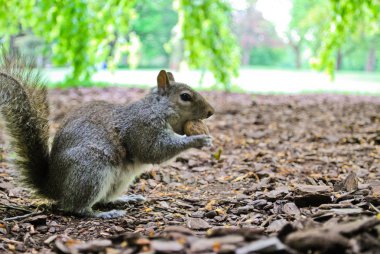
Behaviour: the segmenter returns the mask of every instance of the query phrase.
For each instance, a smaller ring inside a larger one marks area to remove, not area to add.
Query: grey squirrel
[[[137,176],[141,174],[153,164],[159,164],[168,160],[190,148],[210,147],[212,143],[211,137],[207,135],[183,136],[183,126],[186,121],[209,118],[214,112],[213,107],[197,92],[185,84],[176,82],[172,74],[163,70],[159,72],[157,79],[157,87],[141,100],[128,105],[118,105],[105,102],[92,102],[84,104],[67,115],[55,135],[50,150],[48,145],[49,133],[47,91],[38,71],[33,70],[32,64],[18,54],[3,53],[0,68],[0,107],[6,123],[7,130],[12,140],[12,146],[17,155],[15,163],[21,174],[23,183],[40,196],[55,201],[60,209],[81,216],[90,217],[111,218],[120,217],[126,213],[122,210],[113,210],[106,212],[94,212],[92,208],[94,204],[100,203],[137,201],[143,199],[140,195],[119,197]]]

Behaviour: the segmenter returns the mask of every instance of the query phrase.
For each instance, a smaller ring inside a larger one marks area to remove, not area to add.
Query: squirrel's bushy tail
[[[36,191],[36,194],[47,197],[45,190],[48,175],[49,153],[48,139],[49,135],[48,114],[47,91],[45,86],[41,79],[39,72],[34,70],[32,61],[27,60],[19,54],[15,52],[9,52],[1,51],[0,76],[0,109],[6,123],[6,127],[9,135],[12,139],[11,144],[17,156],[15,160],[16,167],[21,171],[22,181],[26,186]]]

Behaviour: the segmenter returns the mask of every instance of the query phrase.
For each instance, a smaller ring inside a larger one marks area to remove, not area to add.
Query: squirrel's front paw
[[[197,136],[192,136],[196,142],[195,143],[195,147],[197,148],[208,147],[212,147],[212,137],[208,135],[195,135]]]

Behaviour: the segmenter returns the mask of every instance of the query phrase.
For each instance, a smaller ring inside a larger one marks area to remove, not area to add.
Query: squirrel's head
[[[214,114],[214,109],[206,100],[202,95],[197,92],[187,85],[182,83],[176,82],[172,73],[161,70],[158,75],[157,80],[157,93],[161,96],[166,96],[175,108],[176,113],[178,114],[182,121],[205,119]]]

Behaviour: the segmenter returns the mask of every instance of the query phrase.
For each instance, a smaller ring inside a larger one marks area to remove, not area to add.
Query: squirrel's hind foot
[[[104,212],[96,212],[91,209],[87,209],[89,208],[83,210],[71,212],[67,211],[63,211],[67,214],[70,215],[72,215],[83,218],[99,218],[106,219],[117,218],[122,217],[126,215],[126,211],[122,210],[112,210]]]
[[[123,210],[109,210],[111,211],[103,212],[99,212],[95,214],[95,217],[105,219],[117,218],[122,217],[126,215],[126,212]]]

